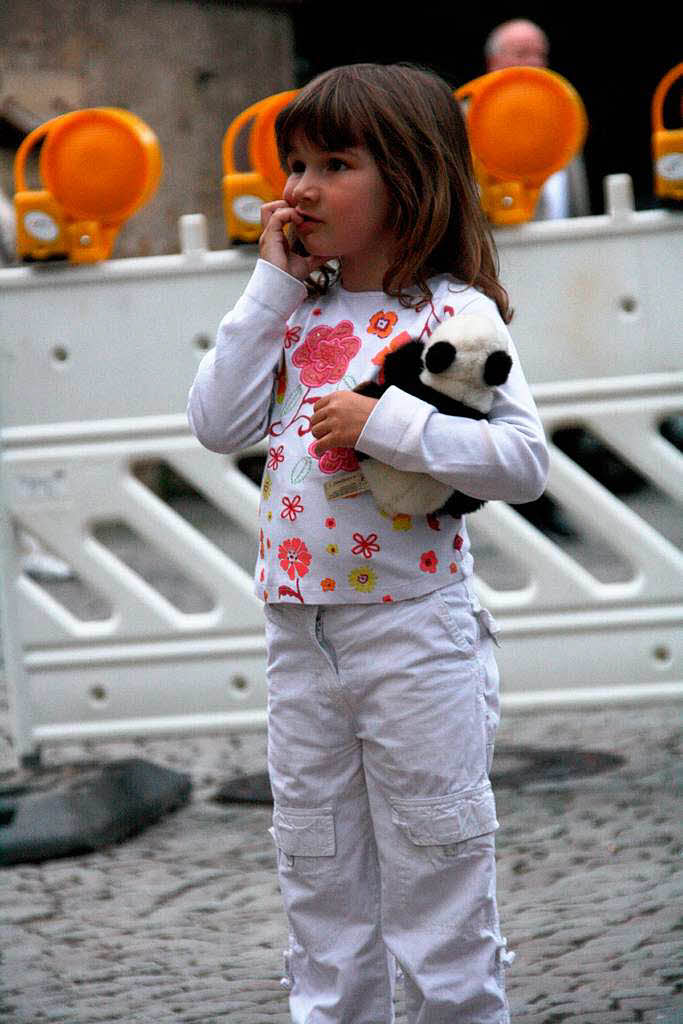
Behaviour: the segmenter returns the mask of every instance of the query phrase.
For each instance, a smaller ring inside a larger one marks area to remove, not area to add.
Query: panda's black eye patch
[[[485,383],[490,386],[497,386],[502,384],[507,380],[512,364],[512,360],[508,353],[500,350],[490,354],[487,358],[485,363],[483,377]]]
[[[427,350],[425,357],[425,364],[427,369],[432,373],[438,374],[442,372],[452,365],[456,358],[456,349],[451,343],[444,341],[436,342],[436,343]]]

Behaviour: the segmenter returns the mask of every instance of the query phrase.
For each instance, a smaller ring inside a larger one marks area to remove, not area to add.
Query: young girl
[[[493,246],[480,210],[462,115],[445,81],[409,66],[354,65],[325,72],[302,90],[276,120],[277,144],[289,174],[282,199],[263,206],[260,259],[243,295],[220,325],[215,349],[204,357],[190,394],[189,419],[195,435],[211,450],[229,453],[268,436],[269,452],[262,485],[256,588],[265,603],[269,691],[269,770],[274,795],[273,834],[290,934],[286,978],[293,1021],[303,1024],[389,1024],[393,1019],[393,975],[396,961],[403,971],[409,1024],[501,1024],[509,1019],[504,989],[505,942],[500,933],[495,893],[494,833],[497,823],[489,773],[499,712],[498,677],[492,653],[493,620],[476,598],[465,522],[446,516],[384,516],[362,484],[354,448],[399,469],[429,474],[474,497],[527,503],[542,492],[548,466],[543,431],[514,349],[512,373],[497,394],[488,422],[444,416],[424,402],[391,387],[378,402],[352,389],[378,373],[385,353],[410,338],[424,338],[447,317],[478,311],[507,323],[511,316],[505,291],[498,281]]]

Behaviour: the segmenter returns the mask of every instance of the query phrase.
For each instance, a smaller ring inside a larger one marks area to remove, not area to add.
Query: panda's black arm
[[[419,395],[415,397],[423,397],[428,402],[436,408],[438,412],[452,416],[458,416],[476,420],[487,419],[486,414],[474,408],[468,406],[456,400],[441,394],[433,389],[423,385],[424,392],[429,394]]]
[[[380,399],[386,390],[386,385],[380,385],[377,381],[371,380],[369,381],[362,382],[353,389],[356,393],[369,397]]]

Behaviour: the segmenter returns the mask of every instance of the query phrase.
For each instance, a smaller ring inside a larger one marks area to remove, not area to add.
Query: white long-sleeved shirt
[[[195,436],[210,450],[226,453],[242,449],[268,435],[269,451],[261,489],[259,549],[255,574],[256,593],[266,602],[345,603],[400,600],[426,593],[473,572],[465,521],[444,515],[389,517],[380,511],[369,491],[343,496],[345,482],[358,480],[358,463],[352,449],[335,449],[317,458],[310,426],[314,402],[322,396],[376,377],[385,349],[408,338],[425,338],[442,319],[467,311],[483,313],[501,322],[496,306],[488,297],[444,274],[430,280],[433,301],[418,312],[381,292],[350,292],[336,284],[326,296],[309,299],[304,284],[260,259],[243,295],[219,326],[216,345],[203,359],[190,392],[187,416]],[[476,498],[526,502],[541,494],[547,477],[548,455],[542,427],[511,339],[513,366],[507,382],[497,389],[489,419],[477,421],[440,414],[432,406],[391,386],[373,409],[356,445],[357,449],[400,470],[423,472]]]

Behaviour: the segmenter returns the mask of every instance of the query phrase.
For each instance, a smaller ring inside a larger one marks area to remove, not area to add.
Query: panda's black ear
[[[456,358],[456,349],[450,342],[444,341],[440,341],[429,347],[424,358],[425,366],[431,373],[436,374],[443,372],[452,365]]]
[[[485,383],[490,386],[497,386],[503,384],[507,380],[512,364],[512,360],[508,353],[501,350],[492,353],[488,356],[484,367],[483,378]]]

